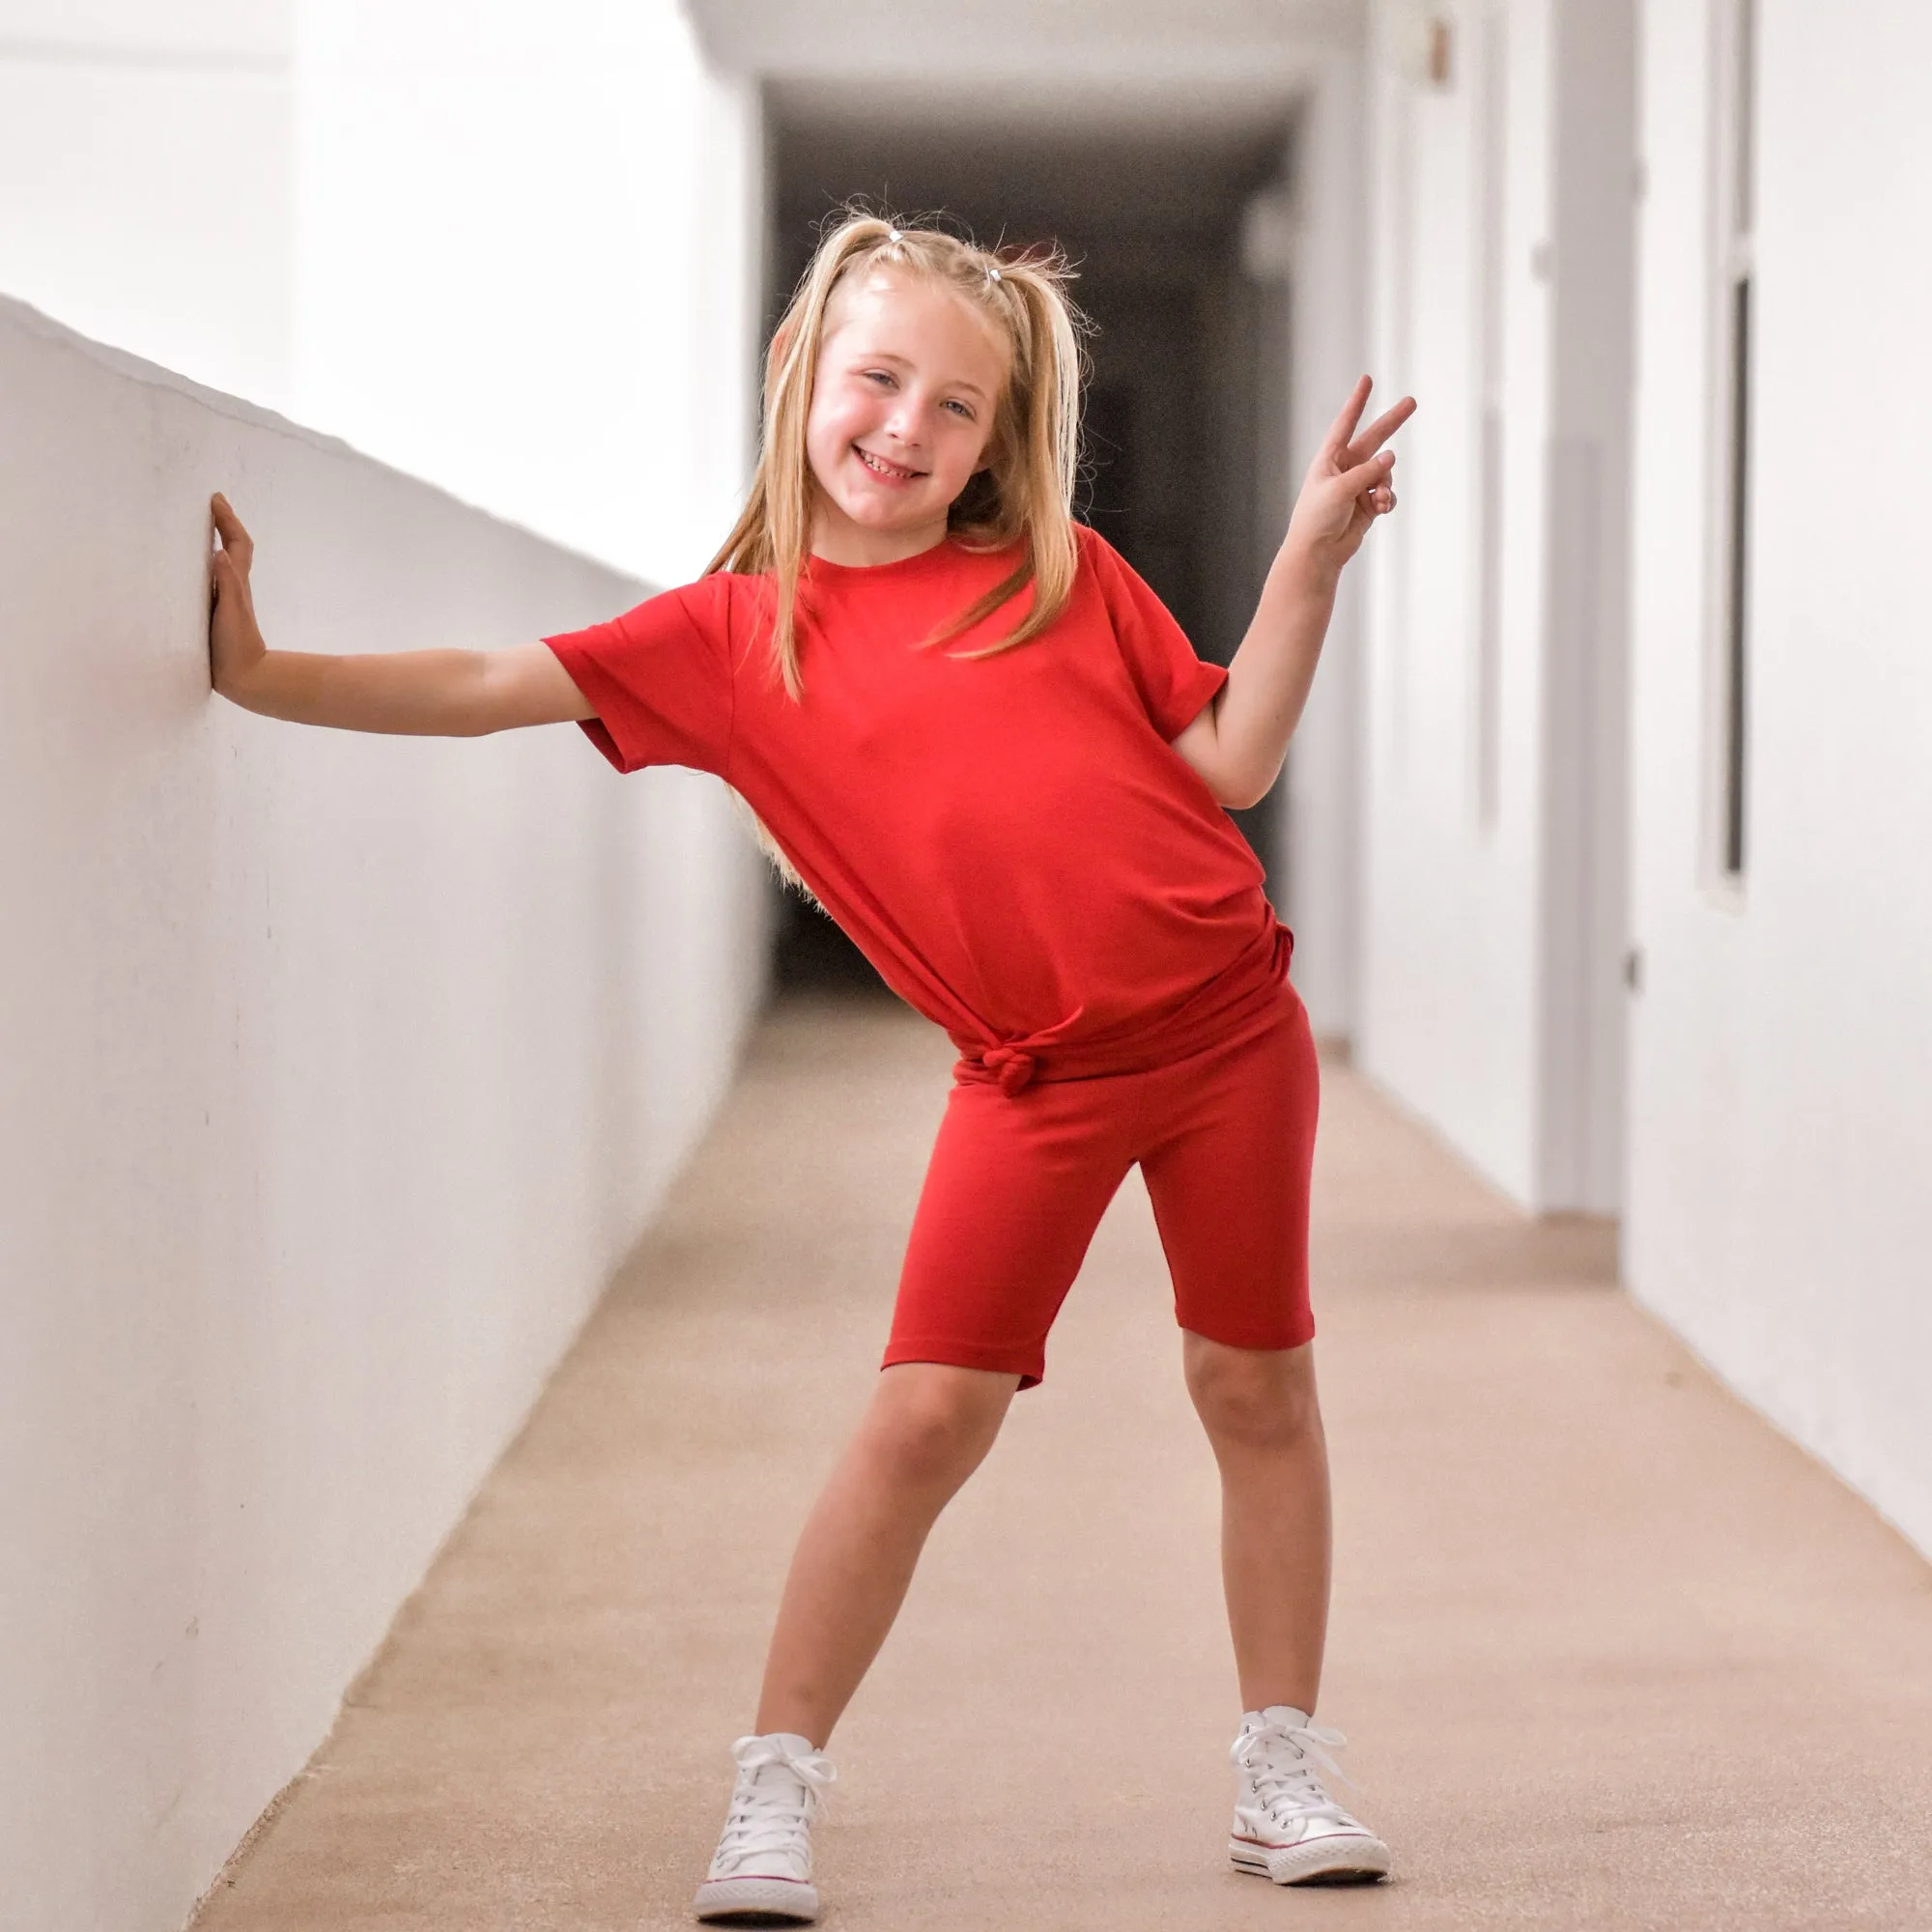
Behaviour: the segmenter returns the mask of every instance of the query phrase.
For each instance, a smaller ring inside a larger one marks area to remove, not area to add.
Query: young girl
[[[1221,808],[1253,805],[1271,785],[1308,694],[1342,568],[1394,499],[1386,441],[1414,407],[1406,399],[1358,434],[1370,384],[1359,383],[1316,459],[1233,668],[1205,665],[1151,590],[1101,538],[1073,521],[1080,355],[1059,262],[1002,258],[935,231],[854,216],[826,237],[771,345],[762,454],[745,512],[706,576],[603,625],[518,649],[340,658],[266,651],[249,601],[249,537],[218,496],[212,665],[221,694],[268,716],[359,729],[460,736],[574,719],[620,772],[670,761],[720,775],[751,805],[781,858],[910,1004],[947,1029],[961,1054],[910,1238],[883,1373],[869,1407],[804,1527],[778,1615],[754,1734],[736,1742],[737,1785],[696,1916],[809,1922],[818,1912],[808,1832],[833,1770],[822,1751],[896,1615],[931,1524],[991,1446],[1014,1392],[1042,1379],[1046,1335],[1109,1198],[1138,1161],[1172,1271],[1187,1383],[1222,1473],[1224,1584],[1243,1702],[1232,1861],[1280,1884],[1380,1877],[1388,1849],[1322,1788],[1340,1734],[1313,1725],[1329,1592],[1329,1491],[1312,1363],[1305,1236],[1319,1075],[1305,1012],[1286,975],[1291,943],[1264,894],[1262,871]]]

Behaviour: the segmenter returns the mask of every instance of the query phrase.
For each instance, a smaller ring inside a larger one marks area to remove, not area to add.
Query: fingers
[[[1368,401],[1372,386],[1371,379],[1365,375],[1358,380],[1342,410],[1332,424],[1324,447],[1340,456],[1346,452]]]
[[[1395,459],[1393,452],[1381,452],[1347,470],[1337,479],[1338,487],[1350,497],[1360,497],[1375,492],[1385,491],[1391,479]]]
[[[252,539],[223,496],[217,493],[212,497],[211,506],[214,526],[221,539],[222,553],[231,556],[238,567],[245,574],[252,560]]]
[[[1405,397],[1355,438],[1341,454],[1346,462],[1359,464],[1375,453],[1415,412],[1416,405],[1413,397]]]

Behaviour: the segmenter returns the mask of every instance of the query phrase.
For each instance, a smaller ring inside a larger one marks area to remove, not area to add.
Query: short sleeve
[[[1079,526],[1081,546],[1094,567],[1124,662],[1151,720],[1163,739],[1171,742],[1195,719],[1228,680],[1227,668],[1200,659],[1182,629],[1152,589],[1101,536]]]
[[[649,765],[675,764],[723,775],[729,758],[733,697],[727,581],[721,575],[653,597],[611,621],[544,639],[596,713],[582,727],[617,770],[628,773]]]

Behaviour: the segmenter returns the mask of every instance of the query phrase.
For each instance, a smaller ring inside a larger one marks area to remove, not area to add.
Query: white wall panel
[[[256,10],[218,0],[160,11],[127,0],[91,0],[82,8],[0,0],[0,292],[164,366],[300,418],[497,514],[656,582],[696,576],[735,516],[754,430],[762,161],[755,88],[708,68],[678,0],[582,0],[478,9],[451,0],[274,0]]]
[[[749,84],[712,75],[673,0],[578,0],[478,12],[457,0],[303,0],[300,58],[294,410],[305,419],[498,514],[661,582],[696,576],[736,515],[754,422],[761,177],[755,97]]]
[[[1467,70],[1451,68],[1458,84],[1435,88],[1418,68],[1410,11],[1385,8],[1378,14],[1374,78],[1376,359],[1393,390],[1416,393],[1419,412],[1403,434],[1399,514],[1377,537],[1370,569],[1362,1063],[1518,1199],[1534,1200],[1537,1186],[1537,856],[1542,828],[1545,452],[1549,427],[1547,257],[1550,96],[1548,7],[1534,0],[1501,8],[1508,22],[1502,318],[1506,360],[1497,804],[1493,824],[1480,822],[1471,687],[1477,649],[1478,338],[1476,324],[1480,129]],[[1465,9],[1457,51],[1469,45]]]
[[[1290,749],[1286,771],[1287,918],[1296,934],[1293,975],[1318,1035],[1352,1038],[1358,1029],[1361,958],[1361,814],[1364,666],[1361,617],[1364,578],[1371,566],[1363,559],[1348,572],[1306,712]],[[1342,400],[1372,360],[1364,308],[1364,66],[1359,54],[1336,53],[1320,62],[1299,114],[1293,146],[1289,443],[1282,462],[1290,503]],[[1377,407],[1399,395],[1389,372],[1377,368]]]
[[[1932,404],[1906,379],[1932,324],[1932,269],[1913,245],[1932,179],[1919,82],[1932,59],[1932,19],[1904,3],[1861,10],[1855,19],[1818,0],[1770,0],[1761,22],[1755,254],[1758,339],[1752,418],[1747,853],[1742,890],[1717,889],[1709,878],[1712,715],[1713,430],[1715,23],[1710,7],[1647,6],[1644,12],[1642,287],[1634,693],[1634,890],[1645,984],[1633,1009],[1627,1272],[1635,1292],[1669,1319],[1738,1387],[1932,1550],[1932,1445],[1923,1392],[1932,1370],[1932,868],[1925,858],[1932,816],[1932,660],[1923,648],[1921,542],[1927,492],[1909,458],[1932,429]]]
[[[207,0],[160,9],[133,0],[0,0],[0,289],[80,329],[209,384],[280,409],[288,407],[294,240],[292,225],[292,0]]]
[[[1377,11],[1371,85],[1376,362],[1421,406],[1403,437],[1399,516],[1376,537],[1370,567],[1361,1048],[1363,1065],[1511,1194],[1532,1208],[1611,1210],[1617,1206],[1622,1018],[1616,976],[1623,949],[1621,670],[1630,255],[1629,19],[1602,0],[1468,0],[1429,15],[1393,4]]]
[[[453,641],[488,648],[599,617],[635,601],[640,586],[287,423],[83,342],[11,302],[0,307],[0,1465],[14,1474],[0,1490],[0,1918],[39,1932],[172,1932],[252,1819],[323,1737],[336,1705],[648,1214],[724,1085],[764,972],[762,870],[714,781],[669,770],[620,781],[570,725],[454,743],[306,730],[251,716],[209,695],[205,647],[207,494],[226,488],[258,535],[258,608],[275,644],[353,652]]]

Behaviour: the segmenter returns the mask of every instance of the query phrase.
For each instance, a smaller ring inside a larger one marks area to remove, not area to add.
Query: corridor
[[[1057,1330],[1046,1386],[1021,1400],[988,1465],[941,1523],[902,1622],[834,1746],[840,1775],[819,1848],[829,1927],[1229,1932],[1252,1926],[1918,1929],[1932,1922],[1932,1859],[1921,1830],[1932,1789],[1932,1574],[1829,1473],[1746,1409],[1614,1287],[1607,1223],[1522,1217],[1345,1067],[1329,1067],[1318,1171],[1317,1311],[1339,1507],[1338,1589],[1323,1719],[1347,1730],[1359,1807],[1397,1849],[1396,1882],[1374,1892],[1276,1892],[1222,1863],[1235,1701],[1215,1582],[1213,1470],[1182,1393],[1160,1256],[1137,1179],[1111,1210]],[[525,1932],[680,1927],[711,1845],[792,1535],[868,1384],[950,1058],[943,1037],[889,1001],[786,1002],[768,1014],[701,1149],[347,1702],[338,1726],[209,1896],[197,1932]]]
[[[1336,1611],[1322,1710],[1396,1878],[1374,1892],[1277,1893],[1224,1865],[1236,1694],[1218,1592],[1213,1463],[1184,1397],[1161,1256],[1138,1180],[1115,1205],[1055,1336],[1050,1374],[940,1529],[904,1620],[832,1746],[840,1774],[817,1849],[833,1929],[1465,1927],[1932,1932],[1932,672],[1921,556],[1932,491],[1912,461],[1845,484],[1845,371],[1910,371],[1932,331],[1932,286],[1912,247],[1932,180],[1932,7],[1801,0],[21,0],[0,33],[0,1932],[612,1932],[679,1926],[714,1843],[793,1536],[872,1380],[951,1054],[811,909],[779,895],[729,789],[738,739],[618,779],[574,724],[474,735],[298,727],[213,688],[210,497],[244,518],[267,648],[332,659],[526,649],[697,581],[745,506],[767,433],[759,384],[794,276],[847,199],[978,234],[1010,267],[1064,252],[1090,329],[1074,510],[1143,576],[1204,661],[1241,655],[1311,456],[1358,378],[1419,406],[1401,433],[1401,506],[1346,571],[1284,766],[1237,824],[1259,856],[1329,1069],[1317,1206],[1315,1307],[1340,1504]],[[1910,455],[1932,440],[1932,394],[1893,380],[1886,427]],[[853,784],[895,805],[900,763],[867,754]],[[1281,664],[1263,623],[1240,682]],[[1011,810],[1054,858],[1068,828]]]

